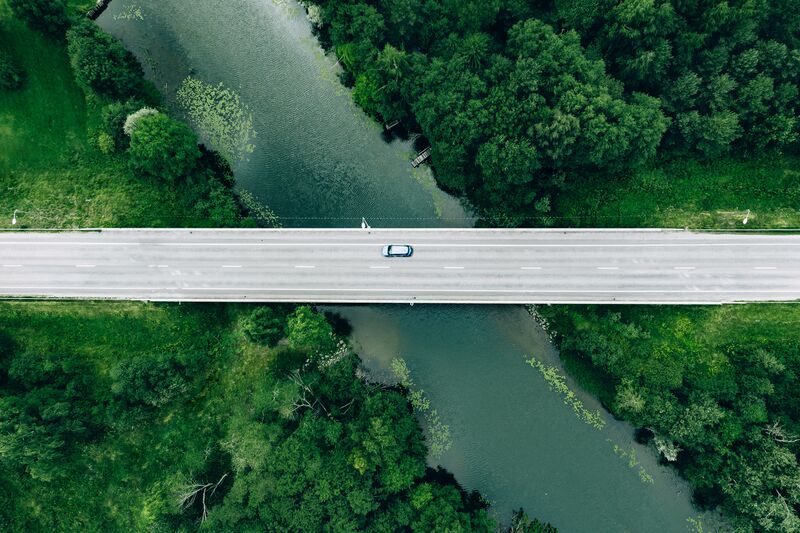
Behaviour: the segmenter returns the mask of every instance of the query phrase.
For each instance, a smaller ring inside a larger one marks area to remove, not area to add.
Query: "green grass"
[[[605,181],[595,178],[580,183],[577,190],[565,194],[557,201],[557,211],[565,218],[557,219],[559,224],[583,227],[647,227],[739,229],[744,228],[800,228],[800,157],[785,155],[766,155],[760,158],[745,161],[727,157],[707,164],[692,160],[673,161],[660,167],[640,170],[627,177],[609,178]],[[742,222],[749,209],[750,213],[746,227]]]
[[[5,1],[0,0],[0,40],[27,74],[26,83],[20,91],[0,92],[0,219],[0,228],[10,227],[13,210],[20,210],[18,227],[41,228],[186,226],[194,224],[183,196],[173,188],[137,177],[130,171],[124,154],[101,154],[88,125],[99,123],[100,103],[93,101],[88,105],[84,93],[74,81],[64,43],[43,36],[12,17]]]

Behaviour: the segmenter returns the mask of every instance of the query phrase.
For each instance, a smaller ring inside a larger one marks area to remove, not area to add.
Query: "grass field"
[[[123,226],[175,226],[192,225],[185,215],[185,203],[175,190],[134,176],[128,168],[124,154],[103,155],[96,147],[86,125],[99,122],[99,105],[88,105],[83,92],[74,82],[64,44],[45,37],[12,18],[4,0],[0,0],[0,39],[26,73],[27,81],[21,90],[0,93],[0,228],[10,227],[13,210],[19,210],[19,227],[36,228],[61,228]]]
[[[643,169],[624,179],[593,180],[580,183],[578,189],[562,196],[557,203],[557,210],[564,218],[558,219],[557,224],[588,227],[631,227],[712,228],[727,229],[746,228],[800,228],[800,157],[778,154],[750,160],[722,159],[708,163],[701,163],[695,160],[673,161],[656,168]],[[747,226],[741,223],[750,210]]]

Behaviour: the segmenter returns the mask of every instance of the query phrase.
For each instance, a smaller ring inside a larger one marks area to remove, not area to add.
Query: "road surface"
[[[675,230],[554,230],[390,229],[188,230],[105,229],[97,231],[67,232],[0,231],[0,297],[149,300],[154,301],[278,301],[333,303],[474,303],[479,304],[578,303],[709,304],[752,301],[788,301],[800,299],[800,235],[697,233]],[[383,258],[380,249],[389,243],[413,245],[414,253],[411,258]]]

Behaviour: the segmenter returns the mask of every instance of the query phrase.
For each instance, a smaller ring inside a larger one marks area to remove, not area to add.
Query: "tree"
[[[25,78],[24,72],[14,63],[9,55],[4,51],[0,49],[0,90],[14,90],[21,87]]]
[[[12,469],[22,468],[30,477],[42,481],[50,481],[69,474],[69,469],[63,466],[76,443],[91,439],[94,429],[100,425],[94,414],[95,403],[86,370],[81,361],[64,354],[41,355],[31,352],[12,353],[4,355],[5,378],[0,380],[0,464]]]
[[[67,14],[67,5],[66,0],[9,0],[9,6],[15,15],[26,22],[31,28],[41,31],[55,37],[62,38],[69,25],[69,18]]]
[[[103,132],[110,136],[113,141],[115,149],[120,150],[127,149],[131,138],[124,132],[123,128],[128,117],[137,111],[142,108],[142,104],[134,100],[128,100],[124,102],[114,102],[102,108],[101,116]]]
[[[254,342],[260,343],[270,346],[274,346],[284,335],[284,327],[286,320],[286,312],[282,313],[274,307],[270,306],[260,306],[255,309],[248,315],[243,324],[243,330],[248,337]]]
[[[201,155],[197,142],[197,137],[188,126],[172,119],[165,114],[160,113],[146,116],[139,120],[136,127],[132,133],[130,143],[130,166],[139,174],[153,177],[171,182],[176,182],[190,174],[194,170]]]
[[[144,93],[143,71],[135,57],[115,38],[87,19],[80,19],[67,32],[68,52],[76,80],[87,90],[91,90],[101,96],[121,100]]]
[[[287,340],[290,346],[300,349],[305,349],[315,353],[326,354],[331,352],[335,349],[336,341],[332,328],[323,315],[315,312],[308,306],[300,306],[287,319],[286,326]]]

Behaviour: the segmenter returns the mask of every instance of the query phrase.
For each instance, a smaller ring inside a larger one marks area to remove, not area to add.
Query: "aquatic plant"
[[[253,194],[245,189],[238,192],[238,196],[241,204],[248,212],[250,217],[257,222],[259,226],[277,228],[282,227],[279,217],[268,207],[255,198]]]
[[[654,484],[654,479],[639,462],[637,458],[635,449],[631,447],[630,451],[627,451],[615,443],[611,439],[607,439],[608,442],[612,444],[614,453],[620,457],[628,460],[628,467],[632,469],[638,467],[638,474],[641,481],[646,484]]]
[[[425,396],[424,391],[416,387],[411,377],[410,372],[404,359],[394,357],[390,363],[390,368],[400,384],[408,390],[408,396],[414,410],[425,418],[429,440],[429,448],[431,456],[435,459],[439,458],[453,445],[449,426],[442,422],[436,409],[431,408],[430,400]]]
[[[602,430],[606,423],[601,414],[598,410],[591,411],[586,408],[583,403],[567,385],[565,376],[554,366],[548,366],[531,355],[531,358],[526,360],[528,364],[539,371],[547,382],[550,389],[555,391],[560,394],[565,405],[569,406],[579,419],[597,429]]]
[[[177,103],[185,110],[204,141],[231,163],[244,159],[246,155],[254,151],[253,141],[256,135],[253,125],[253,119],[251,111],[241,100],[238,94],[222,84],[212,85],[192,77],[188,77],[182,83],[177,92]]]
[[[123,11],[113,16],[114,20],[145,20],[142,12],[141,7],[136,4],[131,4]]]

